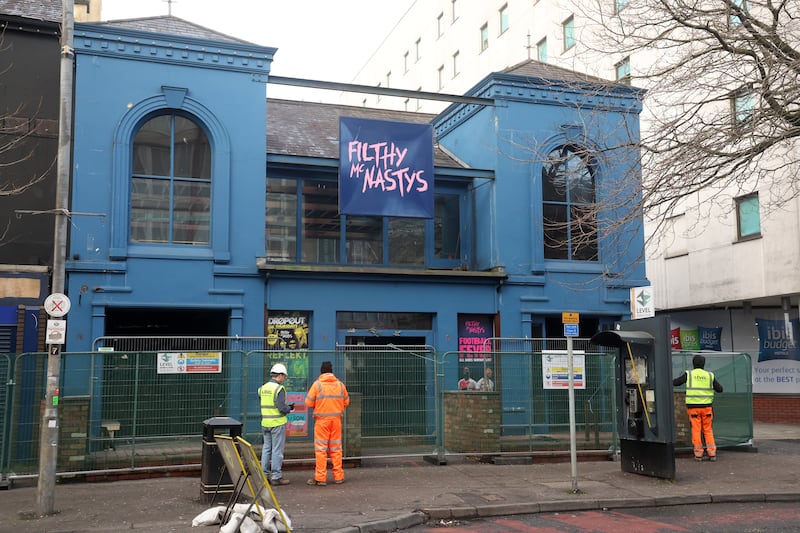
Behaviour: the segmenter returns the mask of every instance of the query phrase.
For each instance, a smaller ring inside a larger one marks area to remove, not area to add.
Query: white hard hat
[[[270,372],[272,374],[281,374],[288,375],[287,369],[286,369],[285,365],[281,364],[282,363],[278,363],[274,365],[273,365]]]

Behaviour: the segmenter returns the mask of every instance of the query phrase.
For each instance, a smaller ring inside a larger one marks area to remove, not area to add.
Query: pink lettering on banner
[[[413,191],[422,193],[428,190],[429,183],[423,170],[414,170],[406,166],[402,166],[408,152],[408,148],[398,146],[393,142],[366,143],[359,141],[351,141],[348,145],[348,160],[350,164],[349,178],[363,178],[361,193],[374,189],[379,189],[383,192],[397,192],[402,197]]]
[[[460,352],[482,352],[489,351],[488,347],[485,343],[485,338],[467,337],[460,337],[458,343]]]

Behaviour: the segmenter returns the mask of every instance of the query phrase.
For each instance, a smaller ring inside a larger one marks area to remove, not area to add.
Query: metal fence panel
[[[714,373],[717,380],[723,385],[724,391],[720,394],[715,394],[713,427],[716,444],[721,447],[732,446],[751,445],[753,441],[752,369],[751,355],[744,353],[714,352],[705,351],[701,353],[706,359],[705,369]],[[689,422],[682,402],[685,385],[678,390],[676,405],[676,449],[691,449]],[[684,372],[693,368],[692,360],[697,351],[672,351],[673,376],[677,377]]]
[[[199,465],[204,421],[213,416],[227,416],[242,422],[242,434],[257,447],[262,441],[257,388],[269,378],[269,368],[278,361],[290,368],[286,390],[301,407],[292,416],[300,429],[287,440],[286,461],[313,462],[313,418],[302,415],[305,393],[317,377],[320,364],[328,359],[351,393],[351,407],[345,412],[345,458],[446,454],[551,454],[569,451],[568,391],[546,387],[544,357],[566,349],[566,339],[489,339],[486,352],[451,352],[439,354],[430,346],[341,346],[329,351],[285,351],[264,349],[266,338],[178,338],[170,345],[183,352],[206,350],[221,352],[222,370],[214,373],[158,372],[167,349],[129,351],[125,346],[150,346],[154,339],[107,338],[95,344],[115,347],[113,351],[62,354],[58,473],[90,472]],[[39,434],[47,358],[46,353],[0,354],[0,466],[3,473],[34,476],[38,470]],[[576,426],[579,451],[616,450],[615,357],[584,339],[574,339],[573,350],[584,353],[586,388],[575,388]],[[715,402],[715,433],[720,446],[745,444],[752,441],[751,361],[747,354],[706,353],[707,365],[727,387]],[[458,391],[463,366],[470,366],[477,380],[493,367],[494,391]],[[673,376],[691,367],[692,352],[673,352]],[[254,350],[220,350],[217,346],[261,346]],[[676,404],[676,416],[685,408]]]
[[[457,442],[462,449],[447,449],[447,453],[548,453],[569,451],[569,413],[568,390],[563,388],[545,388],[543,360],[549,352],[566,352],[566,339],[492,339],[484,346],[502,348],[502,351],[474,352],[450,352],[442,355],[443,374],[450,377],[445,380],[443,402],[453,401],[447,392],[485,397],[488,402],[495,400],[500,412],[495,418],[482,418],[483,425],[475,425],[475,421],[483,417],[480,403],[472,413],[469,404],[461,407],[457,419],[447,419],[448,408],[444,405],[445,419],[442,424],[451,431],[461,426],[474,434],[499,432],[496,441],[485,442],[475,439],[475,449],[469,449],[469,440],[465,448],[457,436],[448,440],[446,428],[444,441]],[[575,388],[577,447],[582,450],[609,450],[615,446],[615,412],[614,397],[615,369],[614,356],[588,344],[588,339],[575,339],[573,351],[583,353],[585,364],[583,380],[586,388]],[[470,376],[484,376],[487,368],[492,368],[495,390],[492,394],[459,390],[459,381],[464,375],[464,367],[471,368]]]
[[[350,412],[348,416],[360,416],[359,425],[361,429],[360,455],[415,454],[431,453],[436,444],[436,403],[434,394],[435,388],[435,355],[431,346],[347,346],[340,348],[344,361],[345,369],[344,380],[351,395],[359,398],[360,412]]]

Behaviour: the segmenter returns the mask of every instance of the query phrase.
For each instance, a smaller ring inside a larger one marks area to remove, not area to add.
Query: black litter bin
[[[218,449],[215,439],[215,435],[226,435],[231,437],[242,436],[242,423],[230,417],[212,417],[203,422],[203,434],[201,464],[201,489],[203,497],[208,501],[213,500],[217,494],[233,494],[234,487],[223,458]]]

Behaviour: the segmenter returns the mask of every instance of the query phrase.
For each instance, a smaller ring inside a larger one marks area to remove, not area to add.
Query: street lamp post
[[[67,232],[70,167],[71,167],[73,80],[74,52],[73,47],[74,0],[62,0],[62,15],[60,49],[60,94],[58,147],[54,234],[54,247],[51,294],[63,293],[65,282],[66,240]],[[53,514],[59,431],[58,404],[61,357],[61,343],[48,345],[47,378],[46,382],[45,401],[40,429],[39,473],[37,491],[37,507],[40,515]]]

